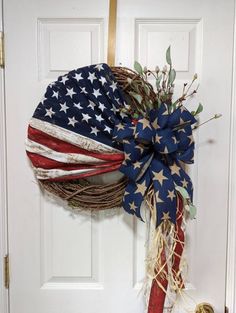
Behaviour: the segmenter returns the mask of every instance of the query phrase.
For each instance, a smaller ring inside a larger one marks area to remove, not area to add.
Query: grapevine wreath
[[[183,164],[193,164],[194,150],[192,131],[196,127],[197,117],[203,108],[200,103],[196,111],[189,112],[183,104],[185,100],[193,96],[198,90],[194,88],[197,75],[195,74],[190,84],[184,84],[182,95],[174,101],[173,96],[176,73],[172,65],[169,46],[166,53],[167,65],[161,71],[158,66],[154,71],[150,71],[135,62],[134,71],[124,67],[110,67],[106,64],[91,65],[71,71],[49,85],[43,98],[37,107],[29,123],[26,150],[38,182],[42,188],[66,201],[73,210],[88,210],[97,211],[123,206],[124,210],[144,221],[141,206],[144,201],[150,212],[150,235],[146,263],[146,271],[147,275],[146,292],[148,300],[148,313],[162,313],[167,295],[174,304],[173,294],[181,294],[184,287],[183,276],[184,263],[182,259],[185,239],[184,227],[187,217],[194,218],[196,209],[192,203],[193,186]],[[118,170],[121,174],[119,180],[108,184],[91,183],[90,177],[113,172]],[[148,82],[151,76],[155,81],[155,87]]]

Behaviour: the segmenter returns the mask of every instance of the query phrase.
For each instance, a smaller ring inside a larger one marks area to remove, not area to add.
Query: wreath
[[[37,107],[29,123],[26,151],[40,186],[44,189],[66,201],[73,210],[103,210],[123,206],[125,211],[143,220],[142,205],[145,201],[150,212],[150,237],[146,263],[146,294],[148,298],[148,313],[162,313],[167,295],[175,303],[171,293],[182,294],[184,286],[184,269],[183,254],[185,238],[184,227],[186,219],[195,217],[196,209],[192,202],[193,187],[184,165],[193,163],[194,155],[194,140],[192,135],[193,129],[198,128],[197,119],[203,108],[201,103],[195,111],[189,112],[183,102],[195,95],[198,89],[196,85],[197,75],[193,76],[191,83],[184,83],[182,95],[174,100],[174,84],[176,73],[172,65],[170,47],[166,50],[166,64],[162,70],[158,67],[152,72],[135,61],[134,70],[123,67],[110,67],[105,63],[88,66],[71,71],[49,85],[43,98]],[[115,171],[120,173],[120,179],[106,184],[96,183],[90,177],[108,176]],[[155,87],[150,82],[150,76],[155,80]],[[213,118],[220,117],[216,114]]]

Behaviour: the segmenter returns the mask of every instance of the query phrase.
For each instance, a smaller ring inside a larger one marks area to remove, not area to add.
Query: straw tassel
[[[149,294],[148,307],[147,313],[163,313],[165,301],[166,301],[166,296],[174,306],[175,301],[171,292],[179,293],[184,287],[182,275],[184,264],[182,258],[184,247],[184,241],[185,237],[183,228],[184,216],[184,210],[183,201],[180,195],[177,193],[177,219],[175,225],[168,220],[164,221],[151,233],[150,246],[147,253],[146,266],[147,278],[152,281],[151,284],[151,289]],[[154,192],[151,188],[146,199],[152,214],[152,224],[156,226],[155,207],[155,201]]]

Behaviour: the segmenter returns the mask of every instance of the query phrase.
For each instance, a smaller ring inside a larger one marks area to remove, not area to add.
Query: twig
[[[200,124],[193,127],[193,131],[194,130],[207,123],[214,119],[217,119],[221,117],[223,115],[221,114],[215,114],[214,116]]]

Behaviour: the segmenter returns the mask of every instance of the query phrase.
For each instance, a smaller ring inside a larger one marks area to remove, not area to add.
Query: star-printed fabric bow
[[[123,149],[125,154],[125,158],[119,170],[129,178],[129,182],[125,191],[123,203],[124,209],[129,213],[133,214],[142,219],[140,211],[141,205],[151,185],[154,189],[156,206],[157,226],[164,220],[169,220],[175,224],[176,218],[177,198],[175,188],[177,186],[185,188],[192,198],[192,184],[190,178],[180,164],[181,161],[185,163],[193,163],[194,147],[194,143],[192,135],[192,124],[196,123],[196,119],[183,105],[169,114],[167,104],[161,104],[160,108],[151,110],[149,114],[149,118],[141,117],[139,119],[122,123],[118,120],[115,126],[113,134],[113,138],[117,141],[123,143]]]

